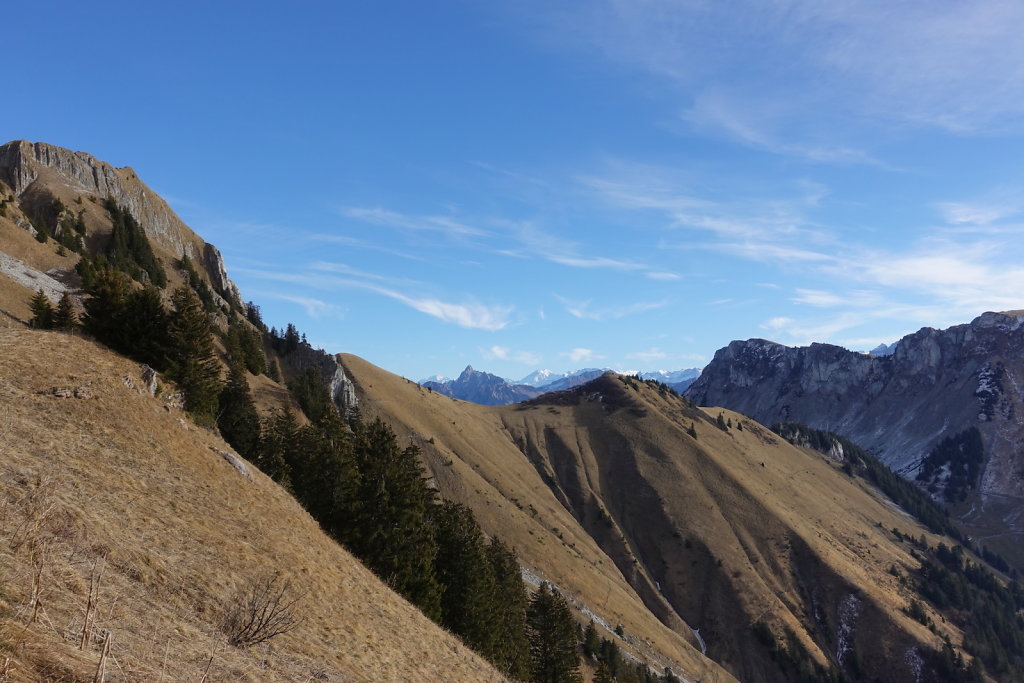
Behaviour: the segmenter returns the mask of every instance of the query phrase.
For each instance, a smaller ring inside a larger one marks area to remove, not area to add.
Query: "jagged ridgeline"
[[[45,351],[45,362],[16,380],[0,377],[0,394],[18,418],[10,469],[0,468],[7,509],[27,516],[44,487],[32,484],[37,473],[59,464],[72,482],[102,470],[120,493],[108,497],[101,478],[66,509],[90,511],[93,499],[118,512],[122,524],[96,524],[92,533],[119,534],[120,541],[70,547],[58,557],[101,557],[88,548],[109,547],[124,600],[144,595],[152,612],[170,604],[195,611],[176,617],[196,643],[214,630],[223,643],[182,657],[168,681],[202,677],[188,667],[211,656],[273,663],[235,678],[306,680],[338,677],[316,667],[281,669],[317,656],[365,673],[338,679],[495,680],[499,672],[519,680],[671,681],[676,679],[729,681],[972,680],[983,674],[1014,681],[1020,669],[1020,586],[987,567],[965,540],[933,500],[848,442],[793,426],[783,430],[799,447],[727,407],[702,408],[659,382],[603,374],[579,386],[500,408],[458,402],[350,356],[333,356],[312,347],[293,323],[267,327],[256,303],[243,304],[215,249],[190,231],[129,169],[115,169],[90,157],[45,145],[13,142],[0,148],[1,309],[40,330],[6,332]],[[41,622],[47,596],[31,589],[38,556],[27,544],[0,544],[18,582],[0,581],[0,653],[25,671],[44,662],[80,672],[112,641],[87,637],[93,581],[81,567],[61,565],[63,610],[53,623],[72,623],[74,638]],[[344,557],[330,535],[422,613],[369,637],[359,622],[375,604],[393,604],[368,588],[355,589],[330,568]],[[345,609],[309,625],[283,618],[284,630],[265,639],[244,627],[244,605],[261,605],[284,617],[297,603],[288,585],[315,586],[316,607],[348,599]],[[974,439],[969,433],[936,450],[930,477],[948,490],[962,478],[965,491],[982,484],[971,465]],[[490,669],[451,641],[387,651],[424,614],[443,626],[491,663]],[[162,676],[159,637],[116,654],[153,678]],[[254,548],[271,575],[215,574]],[[31,633],[37,644],[49,638],[58,654],[31,660],[12,633]],[[52,543],[67,543],[75,526],[106,514],[99,508],[75,523],[53,524]],[[190,519],[185,541],[152,526]],[[222,518],[236,519],[233,538],[213,544]],[[1004,404],[989,395],[985,415],[1000,420]],[[1009,377],[989,367],[989,393]],[[25,406],[45,412],[54,439]],[[219,601],[242,594],[223,620]],[[301,542],[264,509],[301,531]],[[316,555],[298,555],[298,543],[317,547]],[[0,514],[0,531],[10,541],[12,528]],[[81,371],[59,349],[84,358]],[[302,504],[302,521],[282,511]],[[435,662],[453,652],[451,667]],[[28,367],[8,354],[5,364]]]

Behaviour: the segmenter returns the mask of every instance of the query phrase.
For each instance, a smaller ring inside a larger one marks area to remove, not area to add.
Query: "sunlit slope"
[[[743,680],[778,680],[767,649],[754,639],[752,625],[763,620],[781,640],[788,629],[815,660],[849,666],[854,656],[860,669],[887,677],[909,672],[914,649],[938,647],[938,637],[902,614],[912,596],[888,570],[918,566],[892,529],[917,537],[926,531],[860,481],[849,477],[824,456],[795,447],[735,412],[692,408],[677,396],[641,382],[606,376],[575,391],[552,394],[521,405],[488,408],[440,397],[351,356],[341,358],[361,393],[363,411],[396,423],[398,431],[420,445],[442,492],[472,505],[486,530],[512,540],[526,566],[565,589],[610,623],[622,622],[627,634],[650,640],[655,649],[686,660],[684,668],[700,662],[678,635],[699,628],[709,656]],[[719,413],[733,426],[722,429],[715,422]],[[653,616],[672,627],[672,632],[652,623]]]
[[[193,425],[181,412],[139,390],[139,366],[83,339],[56,333],[0,329],[0,668],[4,681],[93,681],[106,632],[110,633],[108,680],[201,680],[263,681],[502,680],[487,664],[397,596],[329,538],[285,491],[250,466],[250,480],[218,453],[229,449],[218,437]],[[289,584],[297,625],[292,631],[245,651],[231,646],[219,626],[225,606],[236,603],[239,592],[262,578],[276,576]],[[92,573],[98,575],[89,645],[79,650]],[[67,399],[53,394],[53,388],[73,390]],[[34,610],[33,586],[40,591],[39,609]]]

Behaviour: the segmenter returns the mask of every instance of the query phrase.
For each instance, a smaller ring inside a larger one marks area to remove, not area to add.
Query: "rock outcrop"
[[[734,341],[720,351],[685,395],[701,405],[722,406],[748,415],[764,424],[793,421],[840,434],[879,456],[889,466],[912,479],[919,473],[921,463],[944,438],[958,436],[976,425],[982,435],[985,453],[983,468],[968,503],[979,503],[964,515],[964,521],[998,525],[998,534],[1018,528],[1017,517],[1024,509],[1024,313],[985,313],[971,322],[944,330],[925,328],[900,340],[890,355],[881,356],[857,353],[825,343],[795,349],[761,339]],[[934,492],[941,497],[942,480]]]
[[[475,370],[471,366],[467,366],[457,379],[444,382],[426,382],[422,385],[446,396],[484,405],[505,405],[531,399],[547,391],[523,384],[511,384],[504,379],[492,374]]]
[[[240,299],[237,287],[229,279],[219,251],[205,242],[188,227],[166,202],[138,178],[131,167],[117,168],[84,152],[77,152],[45,143],[20,140],[0,145],[0,181],[9,186],[19,201],[29,202],[37,192],[45,197],[63,198],[67,202],[81,196],[111,199],[128,210],[144,229],[150,240],[177,258],[187,254],[194,262],[203,263],[216,292],[224,297]]]

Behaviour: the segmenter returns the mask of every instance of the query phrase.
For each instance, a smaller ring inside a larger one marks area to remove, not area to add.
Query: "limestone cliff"
[[[226,297],[240,300],[238,290],[228,277],[219,250],[205,242],[188,227],[165,201],[139,179],[131,167],[117,168],[84,152],[77,152],[45,143],[20,140],[0,146],[0,181],[9,186],[20,203],[31,205],[60,199],[67,204],[82,196],[111,199],[128,210],[142,226],[150,240],[176,258],[186,254],[195,262],[204,266],[216,291]]]
[[[742,412],[765,424],[794,421],[838,433],[876,454],[893,468],[914,479],[922,464],[939,442],[977,426],[984,442],[984,463],[963,515],[963,521],[997,525],[986,532],[1000,534],[1017,529],[1017,515],[1024,507],[1024,315],[1017,313],[985,313],[969,323],[942,330],[926,328],[900,339],[891,355],[881,356],[851,352],[840,347],[821,343],[795,349],[761,339],[733,342],[716,353],[715,358],[685,394],[700,405],[721,406]],[[940,475],[936,494],[940,496],[944,481]]]

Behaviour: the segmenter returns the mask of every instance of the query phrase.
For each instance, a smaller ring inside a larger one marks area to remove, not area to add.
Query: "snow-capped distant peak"
[[[509,380],[511,383],[532,386],[538,386],[547,384],[557,379],[567,376],[567,373],[559,373],[546,369],[542,369],[531,373],[517,381],[513,380]]]
[[[419,380],[419,384],[424,384],[428,382],[443,383],[451,381],[448,377],[438,374]]]

